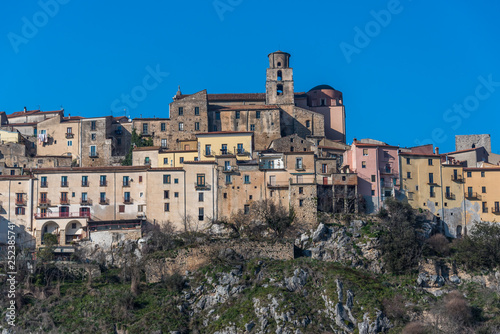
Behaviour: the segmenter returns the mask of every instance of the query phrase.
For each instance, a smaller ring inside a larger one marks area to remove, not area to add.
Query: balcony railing
[[[237,149],[237,155],[250,155],[250,152],[243,149]]]
[[[35,219],[58,218],[84,218],[91,217],[91,216],[90,212],[86,211],[82,211],[84,212],[56,212],[36,213],[35,215]]]
[[[306,165],[302,164],[295,164],[295,169],[298,170],[304,170],[306,169]]]
[[[431,198],[435,198],[436,197],[436,193],[434,192],[430,192],[430,196]]]
[[[89,181],[82,181],[81,186],[84,187],[89,187]]]
[[[446,193],[445,195],[446,199],[453,200],[457,199],[456,198],[456,196],[454,194],[450,193]]]
[[[16,198],[15,203],[16,205],[21,206],[26,206],[27,202],[25,197],[21,198]]]
[[[66,138],[69,139],[74,138],[74,134],[69,132],[68,131],[65,135]]]
[[[451,179],[452,181],[461,183],[465,181],[464,180],[462,176],[463,175],[451,175]]]
[[[61,187],[68,187],[68,181],[61,181]]]
[[[107,181],[105,180],[100,180],[100,186],[103,187],[107,186]]]
[[[133,203],[133,199],[131,198],[124,198],[123,203],[126,204],[131,204]]]
[[[226,166],[228,167],[224,167],[223,172],[226,173],[231,173],[238,172],[238,166]]]
[[[482,213],[488,213],[488,208],[487,207],[483,207],[482,209]]]
[[[81,198],[80,201],[80,205],[84,206],[88,206],[92,205],[92,200],[88,198]]]
[[[498,207],[492,207],[491,209],[491,213],[496,214],[500,214],[500,207],[496,206]]]
[[[89,155],[90,158],[97,158],[98,157],[98,153],[96,152],[90,152]]]
[[[42,207],[50,206],[51,202],[51,201],[45,198],[46,199],[40,199],[39,202],[39,206]]]
[[[146,132],[142,132],[141,135],[142,136],[148,136],[146,137],[153,136],[151,135],[153,134],[148,131],[144,131]]]
[[[464,195],[464,196],[466,199],[477,200],[481,200],[481,195],[477,194],[479,193],[473,192],[466,192]]]
[[[66,197],[65,198],[61,197],[60,200],[60,204],[64,205],[68,205],[70,204],[70,200]]]
[[[272,182],[268,182],[267,185],[268,188],[276,189],[279,188],[289,188],[289,181],[276,181]]]
[[[195,189],[198,190],[210,190],[211,188],[209,184],[205,183],[201,184],[202,183],[194,183]]]
[[[40,185],[41,188],[47,188],[48,186],[48,182],[47,181],[45,182],[41,182]]]
[[[109,205],[109,199],[107,198],[100,198],[99,203],[101,205]]]
[[[130,182],[123,182],[123,187],[130,187]]]
[[[205,156],[213,156],[213,154],[211,150],[205,150],[204,153]]]

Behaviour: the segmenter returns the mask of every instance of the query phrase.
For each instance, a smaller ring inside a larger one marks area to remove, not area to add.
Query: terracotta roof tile
[[[197,133],[196,136],[201,135],[225,134],[253,134],[253,132],[251,131],[215,131],[213,132]]]

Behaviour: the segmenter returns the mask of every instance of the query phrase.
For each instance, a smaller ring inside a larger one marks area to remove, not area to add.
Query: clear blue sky
[[[211,93],[264,92],[268,53],[281,49],[292,54],[291,64],[294,69],[295,91],[306,91],[318,84],[328,84],[343,92],[347,118],[348,143],[354,138],[375,138],[395,145],[412,146],[418,143],[435,143],[444,151],[454,150],[454,134],[491,133],[494,152],[500,153],[499,115],[500,107],[500,2],[482,0],[474,2],[462,0],[444,3],[426,0],[376,1],[273,1],[251,0],[157,1],[131,1],[59,0],[59,8],[46,7],[47,15],[38,1],[3,0],[0,18],[1,35],[0,110],[10,113],[23,108],[49,110],[65,108],[66,114],[88,116],[119,114],[122,108],[121,97],[135,91],[137,99],[126,112],[133,117],[167,116],[169,103],[179,84],[186,95],[204,89]],[[149,79],[144,87],[143,79],[158,68],[161,73],[159,82]],[[465,104],[467,108],[453,109],[454,104]],[[42,0],[42,3],[53,3],[57,0]]]

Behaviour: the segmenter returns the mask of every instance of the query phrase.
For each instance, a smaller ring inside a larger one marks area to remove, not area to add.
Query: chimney
[[[435,154],[438,155],[439,155],[439,147],[436,147],[435,150]]]
[[[24,113],[28,112],[27,111],[27,107],[24,107]]]

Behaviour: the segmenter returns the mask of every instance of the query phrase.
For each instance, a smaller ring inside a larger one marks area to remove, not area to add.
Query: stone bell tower
[[[269,67],[266,72],[266,104],[271,105],[275,104],[278,105],[294,105],[294,94],[293,73],[293,69],[289,67],[290,54],[282,51],[278,51],[268,55],[269,59]]]

